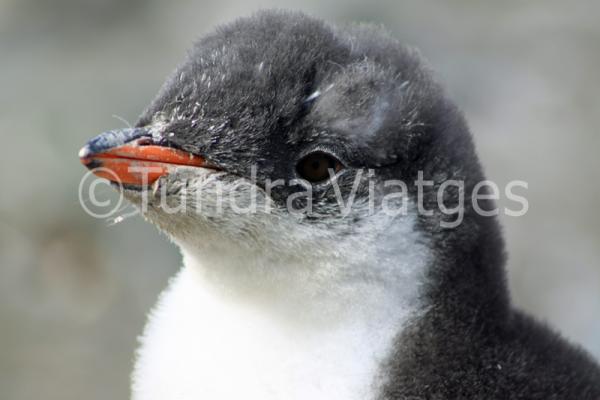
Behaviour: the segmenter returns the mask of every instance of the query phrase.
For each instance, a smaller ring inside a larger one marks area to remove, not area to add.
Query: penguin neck
[[[431,264],[431,252],[421,231],[415,229],[414,221],[406,218],[381,225],[372,221],[358,234],[326,243],[322,248],[334,250],[315,252],[315,246],[302,245],[301,258],[283,250],[269,257],[262,251],[253,251],[212,236],[210,232],[186,236],[188,243],[175,239],[183,254],[184,267],[165,292],[147,329],[146,340],[136,374],[144,390],[151,392],[155,382],[147,376],[157,376],[150,360],[160,359],[162,365],[175,368],[182,374],[164,377],[168,382],[160,385],[180,389],[189,383],[189,392],[216,399],[238,398],[275,399],[309,399],[322,400],[336,398],[352,400],[376,399],[386,380],[385,372],[397,338],[426,308],[420,296],[426,275],[425,271]],[[231,381],[247,383],[232,388]],[[218,371],[229,371],[225,377]]]
[[[429,269],[429,281],[435,283],[430,286],[426,295],[437,319],[443,319],[447,322],[461,324],[465,321],[472,323],[482,323],[486,321],[504,321],[510,313],[510,302],[509,293],[506,283],[504,243],[496,218],[468,215],[462,225],[454,231],[449,231],[439,235],[434,240],[434,248],[439,249],[434,256],[438,267]]]
[[[320,276],[318,270],[324,271],[335,267],[328,263],[308,266],[299,261],[289,261],[282,265],[273,265],[276,261],[255,258],[245,253],[237,254],[230,252],[226,257],[204,253],[200,254],[182,247],[184,268],[188,270],[198,288],[214,299],[229,306],[252,310],[285,326],[295,329],[309,329],[328,330],[342,328],[347,329],[350,324],[356,329],[399,329],[403,322],[415,315],[423,308],[419,296],[420,282],[416,282],[418,267],[405,271],[390,279],[374,274],[370,276],[359,274],[337,274],[330,271],[331,276]],[[352,265],[356,270],[373,271],[383,266],[374,260],[374,265]],[[385,268],[392,269],[396,266],[389,265]]]

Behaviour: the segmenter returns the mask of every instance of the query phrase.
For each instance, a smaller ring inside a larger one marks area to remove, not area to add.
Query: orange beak
[[[93,139],[81,149],[79,155],[81,163],[87,167],[96,175],[116,183],[129,185],[146,186],[152,184],[159,178],[168,174],[177,166],[187,166],[211,168],[216,169],[208,165],[204,158],[178,149],[153,144],[150,136],[141,128],[134,128],[117,131],[110,131],[100,135]]]

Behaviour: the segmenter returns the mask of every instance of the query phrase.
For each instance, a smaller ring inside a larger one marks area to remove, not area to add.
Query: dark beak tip
[[[92,170],[102,167],[102,163],[100,160],[94,159],[80,159],[81,162],[87,169]]]

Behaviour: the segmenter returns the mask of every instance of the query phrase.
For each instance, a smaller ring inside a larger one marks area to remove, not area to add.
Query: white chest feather
[[[354,224],[354,235],[338,235],[330,228],[300,227],[297,223],[281,218],[256,228],[256,237],[263,241],[247,248],[220,239],[200,221],[183,220],[175,227],[170,219],[160,225],[166,230],[180,232],[177,242],[182,250],[185,266],[162,295],[150,317],[140,347],[133,377],[133,400],[369,400],[376,399],[385,375],[381,365],[392,349],[396,337],[410,319],[423,309],[419,295],[430,256],[425,242],[414,228],[415,221],[411,216],[394,221],[376,215],[362,225]],[[241,222],[238,217],[225,226]]]
[[[304,326],[289,326],[251,307],[222,300],[205,287],[194,271],[184,268],[163,295],[152,315],[143,339],[134,375],[133,400],[191,400],[206,399],[217,400],[250,399],[262,400],[277,399],[295,400],[370,399],[377,393],[378,385],[379,364],[387,354],[403,319],[381,314],[372,318],[316,327]]]

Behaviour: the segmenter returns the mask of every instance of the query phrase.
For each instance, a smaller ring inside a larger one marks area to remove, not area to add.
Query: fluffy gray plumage
[[[465,180],[465,194],[468,199],[475,184],[484,178],[465,119],[433,79],[416,52],[406,49],[382,30],[368,26],[333,27],[321,21],[298,13],[262,12],[224,26],[198,42],[137,123],[140,128],[162,119],[164,126],[160,139],[171,145],[206,157],[231,174],[249,178],[251,165],[258,165],[258,183],[280,178],[289,180],[297,177],[296,162],[304,153],[317,148],[333,153],[348,167],[340,178],[346,195],[357,171],[372,168],[377,180],[402,179],[412,183],[420,170],[436,184],[425,191],[425,208],[436,210],[436,192],[443,179]],[[600,399],[600,368],[582,349],[570,344],[548,328],[511,307],[505,280],[505,257],[499,225],[495,218],[476,215],[467,201],[464,222],[454,229],[440,228],[440,221],[454,219],[437,211],[431,216],[418,215],[418,227],[432,244],[433,260],[424,273],[428,277],[424,295],[428,310],[398,336],[384,369],[385,383],[379,392],[380,399]],[[317,185],[314,190],[315,208],[331,221],[338,217],[326,214],[335,198],[329,185]],[[281,202],[300,187],[284,186],[273,190],[272,199]],[[458,203],[458,192],[446,191],[445,204],[450,208]],[[481,200],[480,206],[485,209],[493,207],[490,202]],[[317,217],[301,223],[320,223]],[[417,198],[413,187],[409,196]]]

